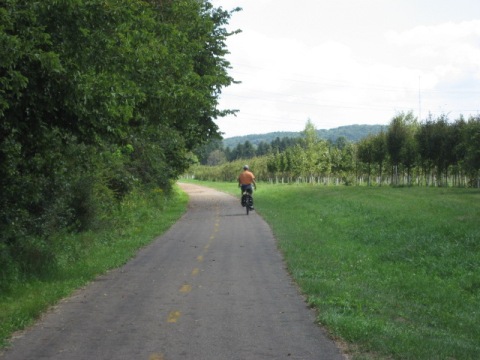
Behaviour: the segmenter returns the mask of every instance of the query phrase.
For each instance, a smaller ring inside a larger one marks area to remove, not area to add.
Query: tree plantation
[[[3,0],[0,10],[0,287],[23,274],[40,271],[45,265],[55,264],[55,254],[52,237],[54,233],[86,231],[100,226],[127,195],[149,189],[160,189],[167,194],[172,182],[190,166],[192,149],[220,135],[213,120],[232,112],[228,110],[218,110],[218,97],[222,89],[235,81],[228,74],[226,39],[233,34],[225,29],[233,12],[215,8],[207,1],[185,0],[49,0],[39,1]]]
[[[234,181],[244,162],[248,162],[259,180],[284,183],[299,182],[353,185],[399,185],[480,187],[480,117],[473,117],[467,120],[461,118],[453,122],[448,121],[446,115],[435,119],[431,117],[420,123],[411,112],[397,114],[391,121],[386,130],[366,137],[355,143],[340,138],[335,142],[319,139],[312,123],[308,121],[300,139],[278,139],[255,149],[248,141],[244,144],[240,144],[233,150],[214,147],[207,157],[209,163],[217,166],[194,166],[189,173],[199,180]],[[201,159],[203,154],[196,152]],[[237,156],[240,151],[244,156]],[[230,158],[231,162],[224,162]]]

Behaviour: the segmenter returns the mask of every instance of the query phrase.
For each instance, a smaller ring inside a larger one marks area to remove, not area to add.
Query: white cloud
[[[244,32],[229,39],[230,59],[233,66],[232,75],[243,83],[226,89],[221,101],[222,107],[241,109],[237,118],[218,119],[218,124],[227,137],[237,135],[275,131],[301,131],[309,117],[318,128],[327,128],[356,123],[388,123],[397,111],[420,111],[419,94],[423,118],[428,113],[448,112],[453,117],[479,107],[480,83],[480,20],[434,22],[429,8],[425,13],[429,23],[402,26],[401,16],[389,22],[392,12],[385,3],[371,11],[367,8],[355,18],[347,16],[350,21],[338,17],[346,10],[347,0],[325,5],[311,0],[302,0],[302,4],[312,7],[308,19],[303,22],[299,16],[290,16],[289,11],[296,11],[292,3],[279,0],[275,2],[245,2],[245,14],[241,14],[232,27],[241,27]],[[419,2],[406,0],[409,6],[403,11],[408,14]],[[323,9],[337,15],[330,19]],[[275,5],[274,18],[268,9]],[[395,23],[395,31],[387,26]],[[404,5],[395,2],[398,10]],[[457,8],[456,18],[462,17]],[[381,5],[373,0],[370,5]],[[303,6],[302,13],[309,13]],[[443,19],[449,17],[444,12]],[[447,9],[445,1],[442,8]]]
[[[480,44],[480,20],[473,20],[459,23],[450,22],[433,26],[419,26],[407,31],[401,32],[397,32],[391,31],[387,33],[386,39],[402,51],[408,54],[409,62],[414,65],[427,72],[432,72],[436,74],[440,80],[446,80],[453,81],[460,78],[473,75],[480,80],[480,49],[478,45]]]
[[[480,39],[480,19],[458,23],[451,22],[428,26],[418,26],[404,32],[391,31],[387,32],[386,36],[388,40],[399,45],[414,45],[418,46],[429,45],[435,45],[439,46],[447,44],[451,44],[457,42],[462,42],[476,40]]]

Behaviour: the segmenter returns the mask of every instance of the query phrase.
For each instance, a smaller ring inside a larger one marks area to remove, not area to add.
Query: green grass
[[[272,185],[260,184],[254,196],[256,209],[272,227],[290,272],[306,296],[309,304],[317,310],[318,321],[330,331],[331,335],[347,342],[354,359],[478,359],[480,351],[480,192],[476,190],[448,188],[330,187],[303,185]],[[237,186],[231,183],[202,183],[238,196]]]
[[[7,345],[8,339],[13,332],[24,328],[33,323],[46,309],[96,277],[110,269],[119,267],[133,257],[140,248],[146,245],[176,222],[186,209],[188,198],[186,194],[176,189],[172,197],[165,197],[160,189],[149,194],[135,195],[123,201],[122,206],[115,214],[108,228],[94,232],[72,235],[57,239],[58,243],[57,266],[53,271],[40,277],[23,280],[11,285],[10,289],[6,292],[0,293],[0,347]]]

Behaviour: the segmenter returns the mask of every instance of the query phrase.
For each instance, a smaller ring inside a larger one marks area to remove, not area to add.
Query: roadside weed
[[[0,293],[0,347],[7,345],[7,339],[14,331],[22,329],[30,325],[42,312],[62,298],[69,295],[72,291],[84,285],[99,275],[110,269],[120,266],[133,257],[137,250],[146,245],[169,228],[184,213],[188,199],[187,195],[177,190],[169,199],[162,193],[157,191],[150,194],[133,194],[123,202],[112,218],[110,223],[104,228],[78,234],[67,234],[59,236],[56,267],[52,271],[37,278],[20,279],[17,283],[12,284],[7,292]]]

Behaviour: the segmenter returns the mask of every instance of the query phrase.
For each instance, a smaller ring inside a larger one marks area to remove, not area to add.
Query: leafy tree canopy
[[[86,225],[82,219],[94,219],[93,211],[105,210],[109,201],[120,199],[135,187],[156,186],[168,189],[171,180],[175,179],[190,165],[192,149],[220,135],[214,120],[234,111],[218,109],[218,98],[223,88],[235,82],[228,72],[231,64],[225,59],[227,38],[235,33],[226,30],[229,19],[239,8],[229,11],[213,7],[209,1],[185,0],[49,0],[39,1],[5,0],[0,3],[0,194],[0,256],[17,253],[28,236],[44,236],[58,228],[81,229]]]

